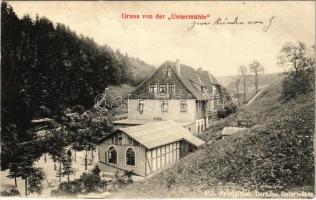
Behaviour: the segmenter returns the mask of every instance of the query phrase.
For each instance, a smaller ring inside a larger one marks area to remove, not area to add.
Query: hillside
[[[282,82],[284,78],[284,77],[280,76],[282,77],[276,77],[264,90],[250,105],[246,107],[246,110],[252,113],[253,114],[268,113],[272,111],[277,110],[281,105],[280,101],[282,86]]]
[[[227,88],[227,89],[231,95],[235,95],[236,93],[236,82],[238,79],[242,80],[241,78],[241,76],[237,75],[233,76],[225,76],[217,77],[218,82]],[[265,86],[272,83],[281,76],[279,73],[272,73],[270,74],[261,74],[259,77],[259,89],[263,86]],[[255,96],[254,76],[250,74],[246,82],[246,94],[247,94],[246,98],[247,102],[254,94]],[[241,81],[239,85],[239,93],[243,93],[243,88],[242,81]]]

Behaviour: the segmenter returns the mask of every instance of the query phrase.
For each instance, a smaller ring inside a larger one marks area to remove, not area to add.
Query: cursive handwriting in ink
[[[266,32],[268,31],[272,24],[272,22],[275,17],[276,16],[274,16],[270,18],[269,23],[267,26],[263,27],[263,31]]]

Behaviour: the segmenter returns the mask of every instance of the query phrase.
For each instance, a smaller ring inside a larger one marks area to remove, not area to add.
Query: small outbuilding
[[[133,173],[142,176],[146,176],[163,168],[175,162],[185,156],[189,153],[194,151],[206,142],[192,135],[188,130],[172,120],[168,121],[162,121],[124,128],[120,128],[105,138],[99,146],[99,166],[102,171],[115,173],[117,171],[121,172],[126,171],[133,171]]]
[[[221,136],[224,137],[231,136],[239,134],[245,133],[247,132],[247,128],[233,127],[224,127],[224,130],[223,128]]]

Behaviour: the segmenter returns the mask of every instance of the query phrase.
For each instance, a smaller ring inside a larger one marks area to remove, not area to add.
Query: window
[[[164,84],[159,84],[159,93],[166,93],[166,85]]]
[[[113,135],[112,140],[112,144],[118,145],[116,144],[118,143],[116,135]]]
[[[136,166],[135,165],[135,153],[133,149],[132,148],[128,148],[130,149],[127,149],[126,154],[126,165]]]
[[[133,139],[132,138],[127,136],[127,139],[128,145],[133,145]]]
[[[204,94],[206,93],[206,90],[204,86],[201,86],[201,93]]]
[[[117,164],[117,152],[115,148],[115,146],[114,148],[113,146],[109,148],[108,153],[108,163],[115,164]]]
[[[122,133],[117,133],[118,143],[120,145],[122,145]]]
[[[173,84],[169,84],[168,87],[168,92],[171,94],[175,94],[175,85]]]
[[[165,68],[163,71],[163,77],[166,78],[170,78],[171,76],[171,67],[167,67],[169,68]]]
[[[149,92],[152,93],[156,93],[157,90],[156,85],[157,84],[150,84],[149,87]]]
[[[168,104],[167,100],[165,100],[162,102],[161,109],[162,107],[162,112],[167,112],[168,110]]]
[[[187,112],[187,102],[185,101],[181,101],[180,104],[180,111],[183,112]]]
[[[141,100],[139,100],[138,106],[138,110],[140,113],[141,115],[143,113],[144,107],[144,102]]]

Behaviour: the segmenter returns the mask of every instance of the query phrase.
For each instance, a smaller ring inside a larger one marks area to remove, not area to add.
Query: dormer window
[[[140,113],[141,115],[143,112],[144,108],[144,104],[143,100],[139,100],[138,107],[138,109],[137,109]]]
[[[201,86],[201,93],[204,94],[206,93],[206,90],[204,86]]]
[[[168,67],[164,69],[163,72],[163,77],[166,78],[170,78],[171,76],[171,67]]]
[[[159,93],[166,93],[166,85],[164,84],[159,84]]]
[[[162,103],[161,107],[162,111],[163,112],[167,112],[168,110],[168,104],[167,100],[164,100]]]

